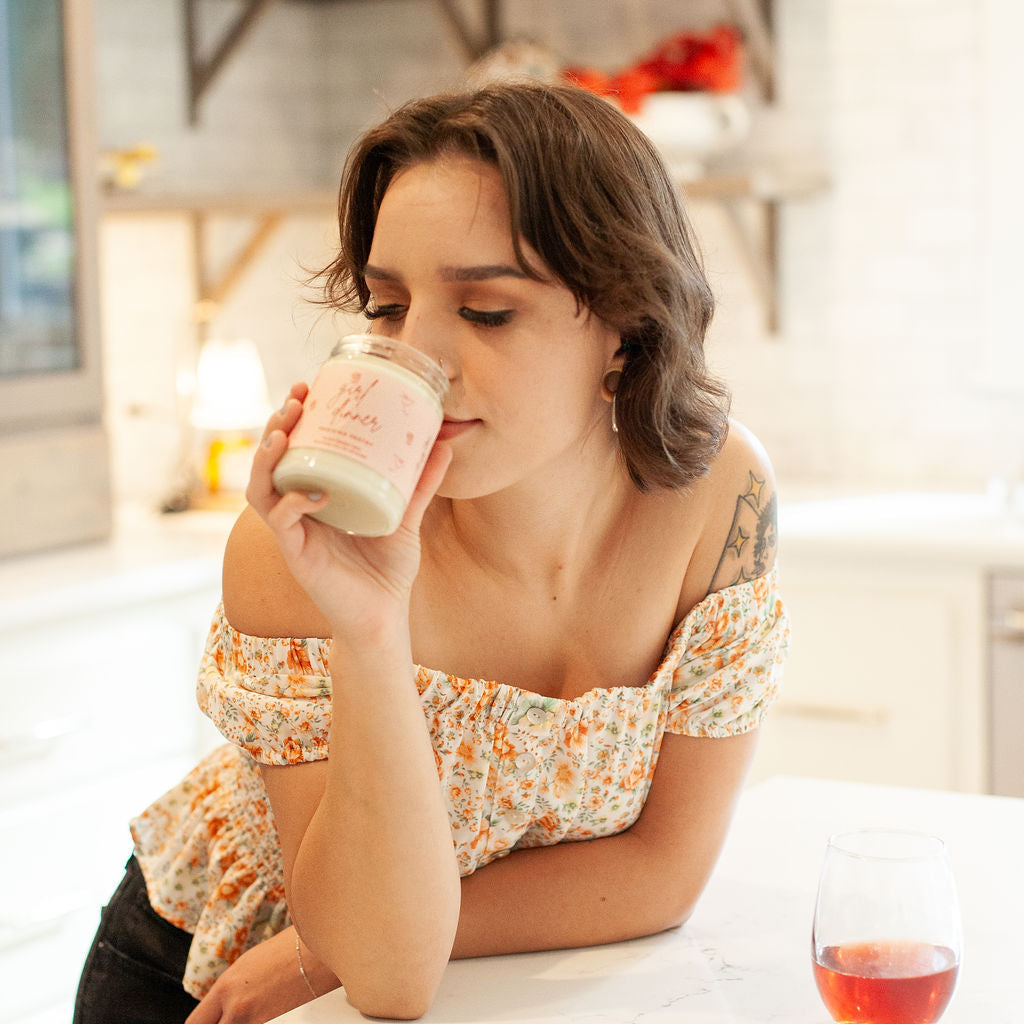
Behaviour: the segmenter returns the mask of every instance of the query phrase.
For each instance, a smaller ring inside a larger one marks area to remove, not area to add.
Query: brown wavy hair
[[[339,193],[340,252],[313,280],[323,285],[323,304],[353,312],[365,310],[370,296],[363,275],[381,202],[392,179],[402,169],[452,154],[467,155],[497,167],[505,186],[516,258],[526,275],[539,277],[522,256],[524,238],[579,303],[619,333],[626,358],[616,397],[618,440],[627,470],[639,489],[683,487],[703,475],[726,437],[729,399],[727,389],[707,372],[703,342],[715,306],[689,223],[664,164],[646,137],[611,104],[579,88],[505,81],[470,92],[444,94],[407,103],[357,141],[346,162]]]

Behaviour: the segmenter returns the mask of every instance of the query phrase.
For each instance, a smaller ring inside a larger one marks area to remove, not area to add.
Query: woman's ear
[[[612,400],[618,388],[621,379],[622,371],[621,360],[618,365],[612,365],[606,371],[602,379],[602,394],[606,401]]]
[[[611,356],[602,379],[602,393],[606,400],[610,401],[619,385],[626,359],[626,354],[628,350],[628,343],[622,342],[620,337],[620,343]]]

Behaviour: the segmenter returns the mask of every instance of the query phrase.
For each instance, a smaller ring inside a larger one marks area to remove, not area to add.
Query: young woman
[[[121,889],[107,909],[81,983],[76,1020],[264,1021],[344,981],[349,1001],[369,1016],[413,1018],[427,1010],[449,958],[612,942],[677,926],[689,917],[718,856],[765,712],[775,695],[789,630],[775,583],[775,498],[771,466],[755,438],[727,416],[725,391],[707,375],[702,349],[713,302],[671,181],[648,141],[613,106],[578,89],[505,84],[410,103],[361,139],[349,160],[339,196],[340,253],[322,277],[329,306],[364,310],[373,331],[399,339],[438,361],[451,384],[441,433],[398,532],[384,538],[351,537],[308,517],[325,499],[303,493],[276,494],[270,476],[301,413],[306,387],[298,384],[269,423],[253,466],[248,503],[227,545],[223,595],[200,671],[199,702],[231,741],[132,823],[136,851]],[[160,1010],[111,1011],[136,999]]]

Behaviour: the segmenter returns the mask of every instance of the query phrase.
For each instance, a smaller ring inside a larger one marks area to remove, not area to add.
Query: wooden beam
[[[456,0],[434,0],[437,6],[452,29],[464,53],[467,63],[472,63],[501,42],[503,35],[501,23],[501,0],[481,0],[484,24],[482,33],[475,33],[467,23],[463,11]]]
[[[205,337],[207,327],[246,272],[255,261],[284,218],[280,211],[267,211],[259,217],[251,233],[217,278],[213,279],[208,270],[205,240],[207,217],[202,211],[193,210],[191,215],[196,279],[196,318],[201,342]]]
[[[198,123],[199,106],[203,96],[236,48],[275,0],[244,0],[244,7],[227,27],[216,44],[212,56],[206,61],[199,56],[200,46],[198,16],[200,0],[184,0],[184,29],[187,66],[189,124],[194,125]]]
[[[503,39],[503,27],[501,22],[502,0],[483,0],[484,8],[485,33],[484,42],[487,50],[492,49],[501,43]]]
[[[774,21],[773,0],[727,0],[734,17],[743,31],[749,62],[763,98],[768,102],[772,102],[775,96],[774,47],[773,39]]]
[[[763,200],[758,203],[764,215],[759,238],[743,215],[738,198],[727,198],[718,200],[734,233],[740,249],[746,259],[750,276],[759,294],[764,311],[766,328],[770,334],[777,335],[780,324],[779,306],[778,255],[779,205],[777,201]]]

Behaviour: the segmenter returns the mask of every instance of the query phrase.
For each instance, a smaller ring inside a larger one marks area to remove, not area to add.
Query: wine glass
[[[961,955],[960,919],[956,889],[946,848],[940,838],[915,832],[871,829],[834,835],[829,839],[819,882],[812,934],[813,973],[820,995],[833,1020],[847,1024],[932,1024],[940,1019],[954,993]]]

